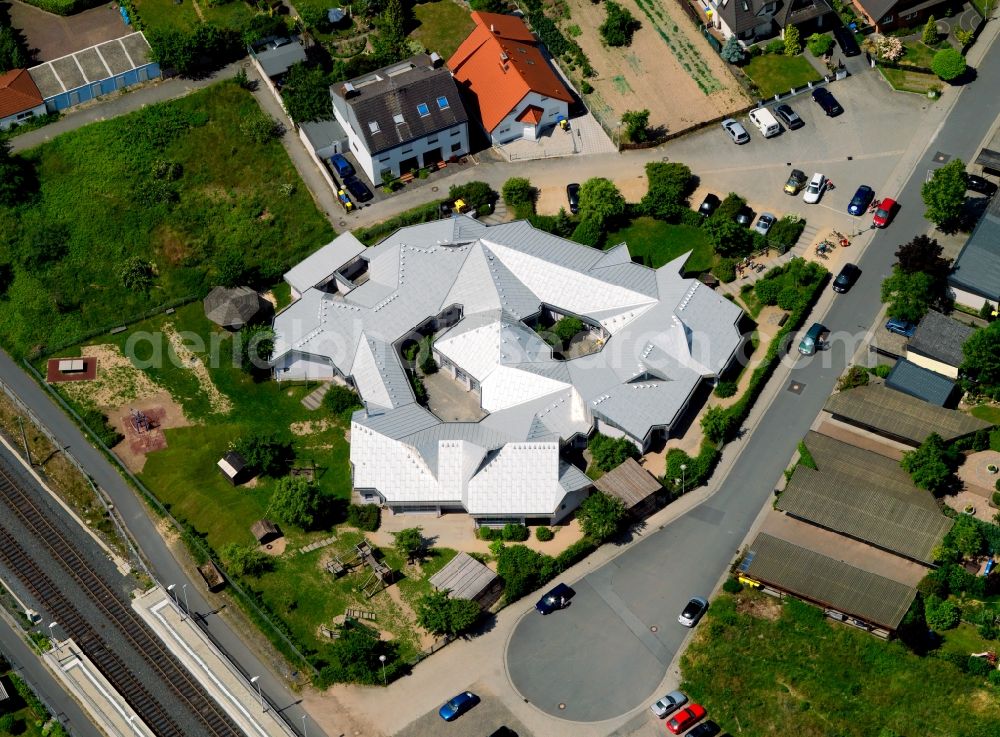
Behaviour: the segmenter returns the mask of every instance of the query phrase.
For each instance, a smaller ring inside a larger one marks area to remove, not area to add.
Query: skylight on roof
[[[450,106],[448,99],[444,96],[442,96],[437,98],[437,104],[440,110],[447,110]]]
[[[405,122],[404,118],[402,114],[395,114],[393,117],[394,122],[398,125],[404,124]]]
[[[370,132],[374,134],[379,132],[380,128],[378,122],[372,121],[368,123]]]
[[[425,117],[429,115],[429,106],[425,103],[421,103],[417,105],[417,110],[420,116]]]

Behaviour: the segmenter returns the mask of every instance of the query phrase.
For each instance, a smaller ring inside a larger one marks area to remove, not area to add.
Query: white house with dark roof
[[[348,232],[284,275],[298,298],[275,318],[274,370],[276,379],[343,378],[356,386],[366,406],[351,419],[351,456],[354,489],[364,498],[389,505],[396,511],[466,511],[482,523],[516,520],[555,522],[571,512],[585,496],[591,480],[560,456],[563,445],[583,440],[596,429],[611,436],[627,437],[643,450],[678,426],[698,386],[723,374],[744,342],[738,326],[743,311],[698,281],[681,276],[686,255],[656,270],[632,262],[626,243],[603,252],[543,232],[522,221],[489,226],[464,216],[403,228],[367,250]],[[402,342],[434,334],[433,352],[442,369],[478,398],[486,417],[477,422],[445,422],[417,403],[400,356]],[[560,360],[532,328],[542,316],[576,315],[601,341],[595,352],[568,360]]]
[[[984,214],[954,262],[952,273],[948,276],[948,284],[955,301],[967,307],[978,310],[987,302],[996,310],[1000,304],[1000,198],[994,197],[988,203]]]
[[[412,170],[466,155],[469,151],[468,119],[454,79],[437,54],[420,54],[393,65],[331,87],[334,116],[347,135],[350,150],[370,181],[376,185]]]
[[[734,35],[740,40],[748,44],[783,34],[788,25],[795,25],[805,37],[814,31],[823,32],[837,21],[828,22],[827,16],[834,12],[828,0],[708,0],[704,6],[712,24],[727,39]]]

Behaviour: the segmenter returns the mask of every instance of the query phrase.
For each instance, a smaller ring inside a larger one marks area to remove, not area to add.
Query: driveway
[[[9,0],[9,11],[13,27],[21,30],[26,38],[29,49],[34,53],[34,63],[50,61],[82,49],[132,33],[135,29],[125,25],[116,5],[108,4],[65,17],[52,14],[17,0]]]
[[[980,64],[978,80],[962,92],[945,123],[935,134],[914,140],[918,151],[924,139],[931,141],[911,167],[900,168],[888,183],[884,176],[872,185],[896,193],[902,208],[889,228],[875,233],[870,246],[857,261],[864,273],[849,295],[837,296],[827,289],[813,315],[833,330],[832,348],[811,359],[787,358],[791,379],[802,386],[794,392],[786,381],[770,399],[765,393],[755,411],[765,414],[746,423],[754,432],[726,450],[735,460],[715,493],[704,503],[576,583],[578,594],[570,608],[543,622],[527,615],[511,634],[507,652],[508,672],[517,692],[548,714],[581,721],[596,721],[624,714],[651,699],[673,656],[679,652],[682,637],[674,618],[689,596],[711,593],[767,500],[795,448],[826,401],[838,377],[880,310],[879,283],[890,272],[896,245],[928,231],[918,190],[938,151],[969,160],[1000,111],[1000,98],[987,92],[1000,86],[1000,57],[994,54]],[[845,94],[842,101],[848,113],[830,122],[833,128],[854,128],[852,99]],[[826,153],[835,178],[854,171],[855,161],[835,160],[832,149]],[[870,135],[881,135],[867,127],[857,127],[857,149],[862,155],[871,151]],[[736,162],[756,156],[749,146],[733,154]]]

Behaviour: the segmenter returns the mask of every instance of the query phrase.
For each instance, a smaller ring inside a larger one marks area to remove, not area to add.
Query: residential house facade
[[[930,15],[943,16],[942,10],[953,3],[943,0],[854,0],[854,7],[862,18],[880,34],[899,28],[922,26]]]
[[[24,123],[37,115],[46,115],[46,105],[35,83],[26,69],[14,69],[0,75],[0,130],[7,130],[13,125]]]
[[[533,140],[568,116],[573,97],[567,86],[551,66],[539,47],[538,41],[521,17],[474,11],[471,15],[476,27],[451,58],[448,64],[467,99],[477,109],[480,122],[493,144],[503,144],[522,138]]]
[[[976,329],[931,309],[921,320],[915,332],[908,342],[906,352],[907,361],[951,379],[957,379],[964,359],[962,347]]]
[[[1000,198],[994,197],[990,201],[982,218],[962,249],[954,263],[952,272],[948,278],[948,284],[953,298],[957,303],[976,310],[981,309],[985,303],[990,304],[995,312],[1000,304]]]
[[[469,154],[468,118],[454,79],[437,54],[419,54],[399,63],[333,86],[331,92],[335,119],[346,133],[350,151],[370,181],[376,186],[412,170]]]
[[[750,44],[783,34],[787,25],[795,25],[805,35],[830,28],[836,20],[828,0],[709,0],[706,14],[715,28],[727,39],[734,35],[745,44]]]

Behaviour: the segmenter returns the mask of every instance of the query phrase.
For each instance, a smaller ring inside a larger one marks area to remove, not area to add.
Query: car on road
[[[709,720],[696,726],[687,733],[686,737],[714,737],[720,734],[721,730],[718,724],[713,721]]]
[[[568,605],[571,598],[575,595],[575,591],[570,587],[564,583],[560,583],[544,595],[536,604],[536,608],[542,615],[546,615],[554,611],[562,609]]]
[[[345,177],[343,182],[346,187],[354,198],[359,202],[365,202],[371,200],[373,195],[370,189],[359,179],[353,176]]]
[[[440,707],[439,712],[440,717],[446,721],[452,721],[479,703],[480,698],[468,690],[457,695]]]
[[[875,227],[882,228],[886,227],[890,223],[897,207],[896,201],[890,198],[884,198],[876,209],[873,218],[873,223]]]
[[[812,96],[813,100],[821,107],[826,115],[830,117],[834,117],[842,113],[843,109],[833,95],[825,87],[818,87],[813,89]]]
[[[970,174],[966,174],[967,189],[971,191],[991,197],[998,191],[998,185],[981,176]]]
[[[912,336],[916,329],[916,324],[901,318],[890,318],[885,325],[886,330],[892,333],[908,338]]]
[[[792,108],[788,104],[782,103],[774,107],[774,114],[789,130],[795,130],[804,126],[804,122]]]
[[[754,230],[762,235],[766,236],[777,219],[775,215],[765,212],[766,213],[761,213],[754,227]]]
[[[731,118],[726,118],[721,124],[723,128],[729,135],[735,144],[743,144],[750,141],[750,135],[742,124]]]
[[[825,346],[825,338],[829,333],[828,329],[820,323],[817,322],[812,324],[799,344],[798,349],[799,353],[807,356],[815,354],[817,350],[822,350]]]
[[[803,170],[793,169],[790,174],[784,186],[785,194],[796,195],[807,182],[807,178]]]
[[[709,605],[707,600],[701,597],[692,597],[685,606],[678,617],[678,622],[687,627],[694,627],[704,614]]]
[[[875,194],[874,190],[870,187],[866,185],[861,185],[856,192],[848,206],[848,213],[855,216],[864,214],[874,198]]]
[[[691,705],[676,713],[666,724],[667,729],[674,735],[679,735],[694,724],[705,717],[706,711],[700,704],[692,704]]]
[[[850,57],[859,55],[861,50],[852,30],[842,25],[834,25],[833,34],[842,53],[846,57]]]
[[[743,205],[734,217],[735,222],[741,226],[749,228],[753,222],[753,210],[746,205]]]
[[[686,704],[688,700],[685,694],[679,691],[672,691],[653,703],[650,707],[651,711],[658,717],[662,719]]]
[[[819,202],[827,185],[827,180],[823,174],[816,172],[812,177],[806,187],[803,196],[804,203],[815,204]]]
[[[715,194],[708,193],[700,205],[698,211],[702,216],[707,218],[714,213],[721,203],[720,199]]]
[[[338,176],[342,178],[350,177],[355,174],[355,170],[353,166],[342,154],[335,154],[330,158],[330,162]]]
[[[860,268],[853,263],[847,263],[842,268],[834,280],[832,286],[834,292],[841,293],[846,293],[857,281],[861,274]]]
[[[567,185],[566,190],[567,198],[571,213],[576,215],[579,211],[579,201],[580,183],[572,183]]]

